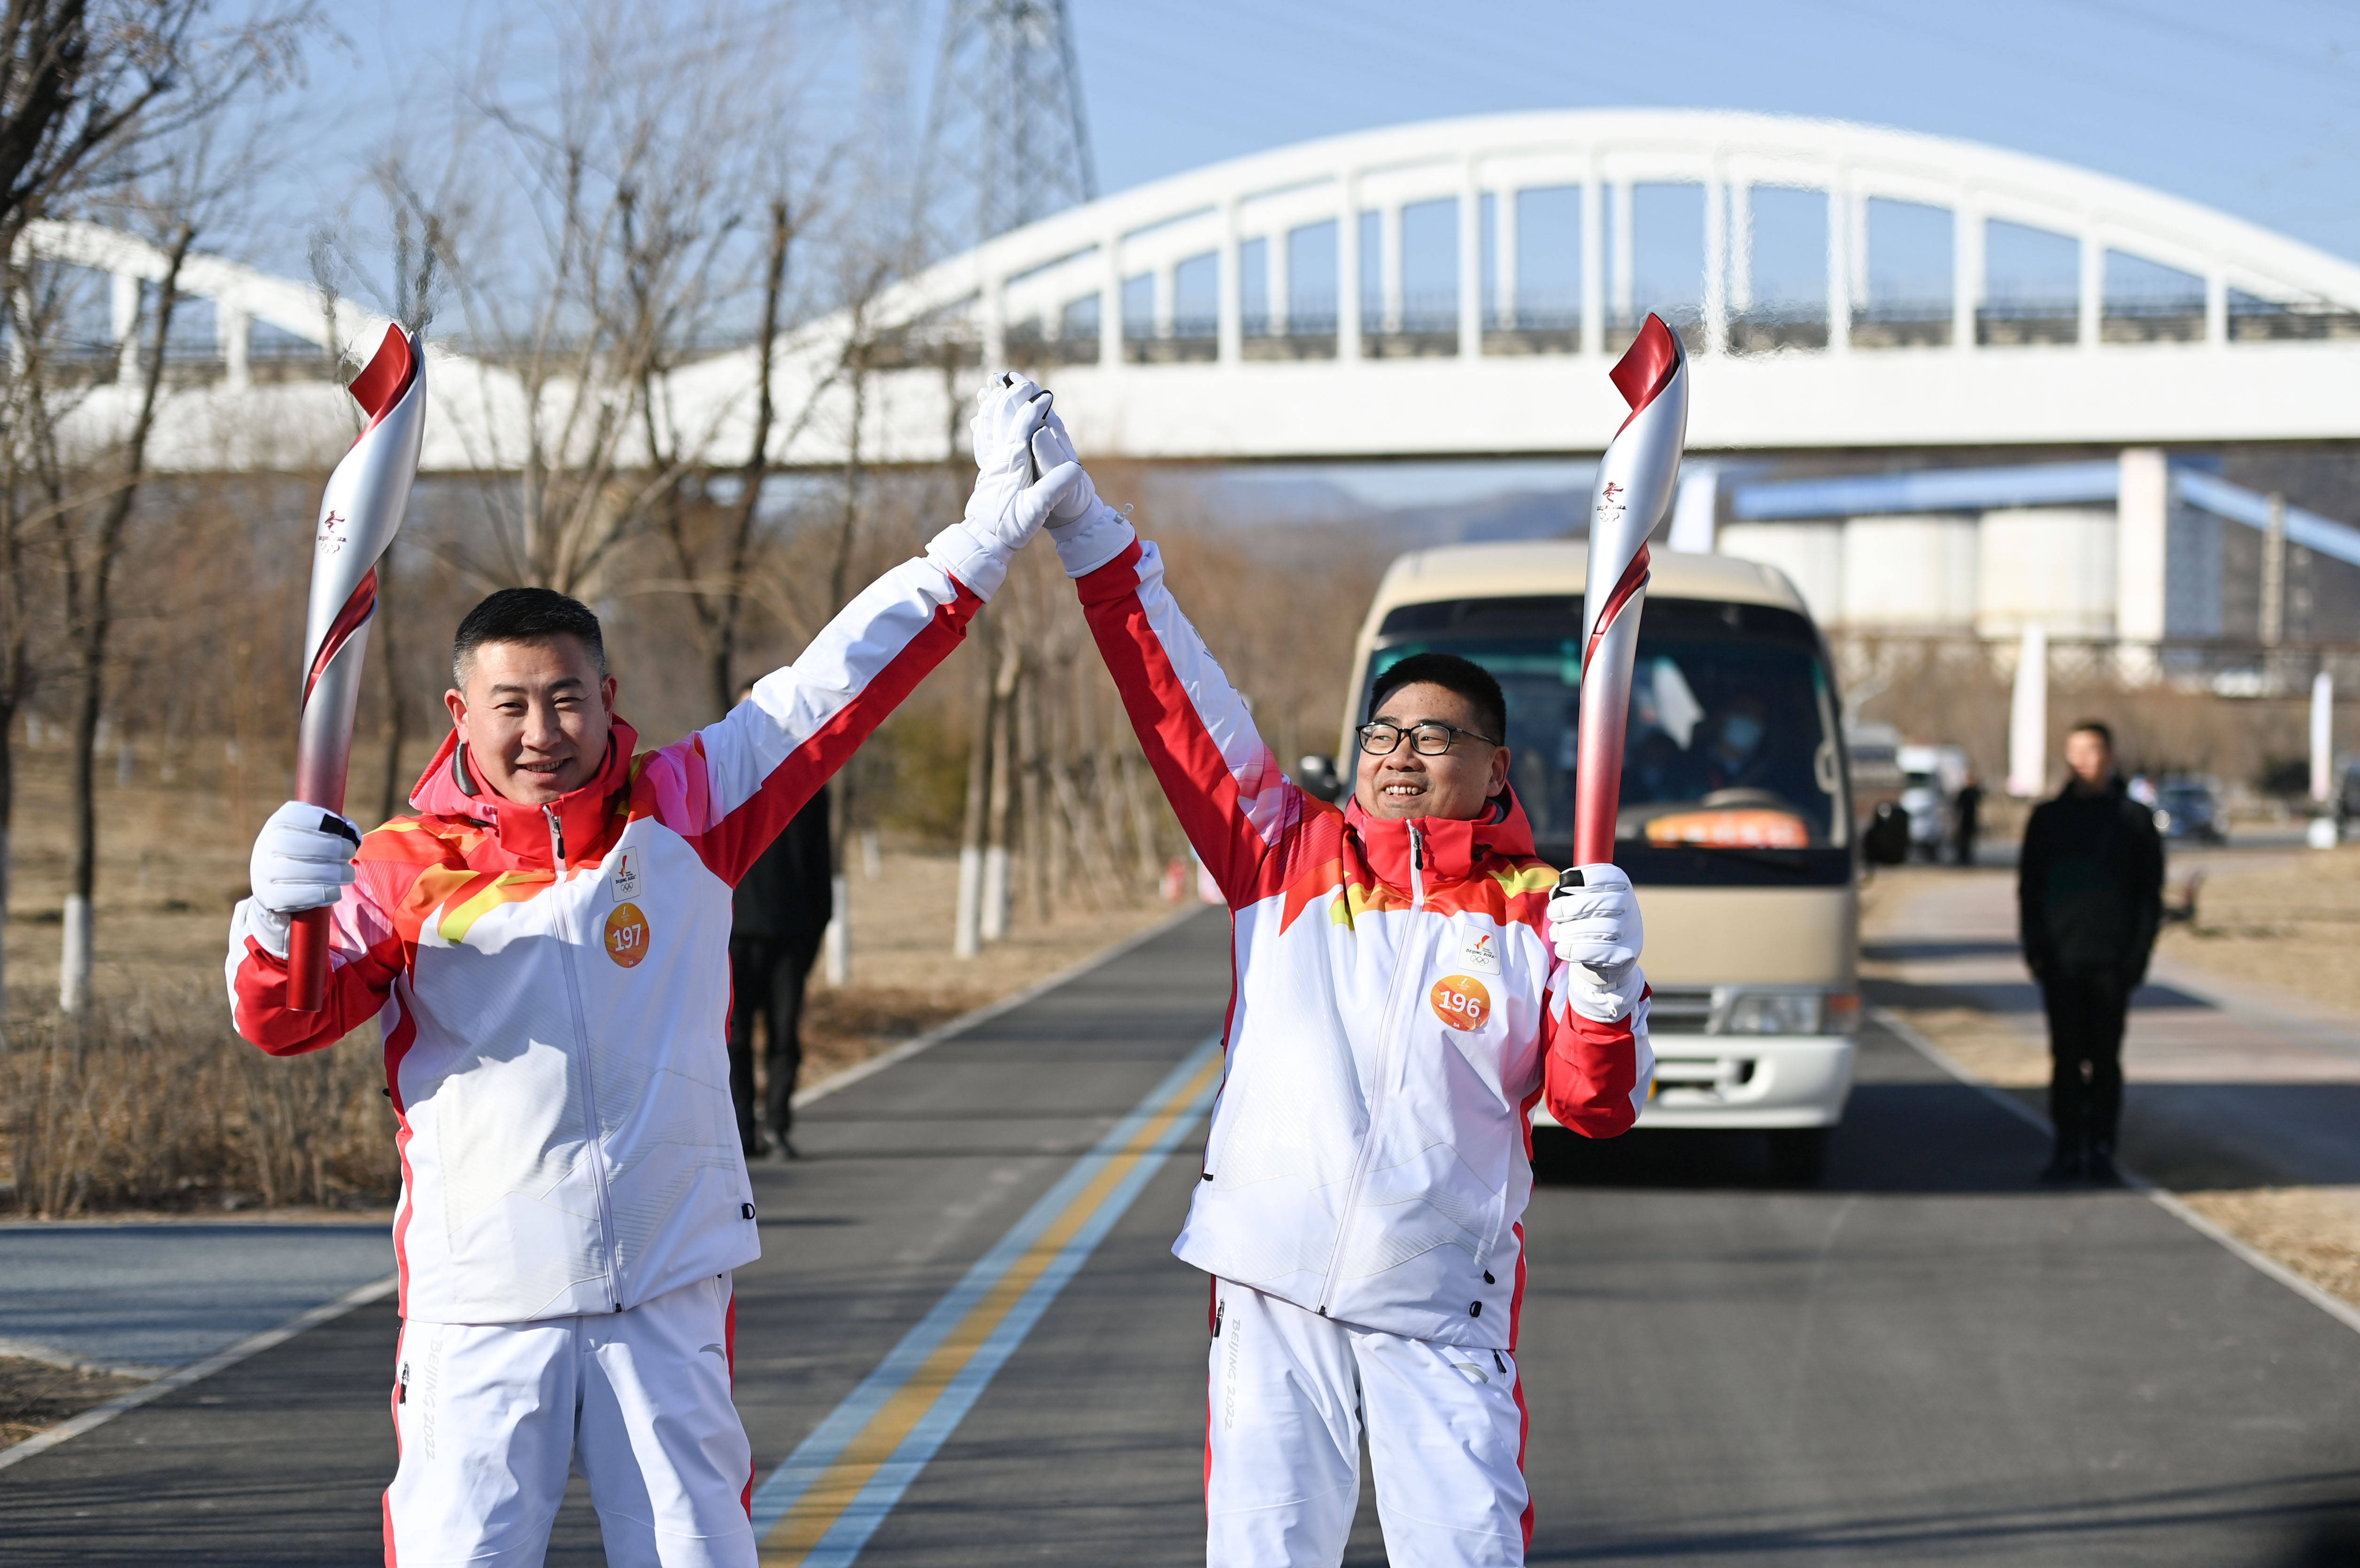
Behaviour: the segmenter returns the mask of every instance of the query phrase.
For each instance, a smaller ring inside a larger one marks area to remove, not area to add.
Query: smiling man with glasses
[[[1430,1565],[1523,1563],[1534,1514],[1522,1467],[1524,1403],[1515,1352],[1524,1267],[1521,1217],[1531,1193],[1527,1117],[1543,1095],[1561,1124],[1593,1138],[1619,1135],[1634,1122],[1651,1073],[1639,915],[1627,877],[1612,865],[1582,866],[1584,886],[1559,894],[1511,787],[1502,688],[1479,664],[1439,652],[1403,659],[1378,678],[1361,738],[1351,801],[1341,811],[1287,779],[1231,685],[1165,587],[1159,553],[1084,480],[1049,517],[1049,528],[1153,768],[1231,910],[1235,992],[1225,1034],[1226,1074],[1177,1256],[1211,1275],[1207,1500],[1208,1564],[1339,1563],[1357,1505],[1366,1435],[1390,1560]],[[1036,443],[1043,471],[1074,455],[1054,414]]]

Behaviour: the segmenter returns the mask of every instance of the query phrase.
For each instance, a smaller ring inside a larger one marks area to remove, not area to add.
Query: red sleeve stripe
[[[1240,710],[1242,735],[1259,753],[1262,763],[1245,769],[1232,766],[1171,655],[1172,640],[1153,623],[1149,596],[1168,605],[1153,548],[1135,540],[1124,553],[1077,583],[1087,621],[1150,763],[1183,828],[1233,908],[1250,899],[1271,844],[1252,817],[1254,808],[1280,802],[1282,778],[1224,680],[1217,690]],[[1175,605],[1171,617],[1173,634],[1196,640]],[[1216,681],[1198,670],[1197,691],[1208,691]],[[1248,785],[1262,786],[1258,798],[1249,795]]]
[[[689,738],[682,762],[702,787],[705,811],[687,812],[694,821],[719,810],[712,827],[685,833],[709,869],[734,887],[792,819],[935,666],[957,646],[983,600],[962,583],[945,574],[952,593],[948,602],[934,604],[923,622],[870,673],[853,670],[859,685],[822,723],[764,772],[748,795],[724,808],[720,789],[736,761],[739,774],[757,760],[759,746],[731,731],[780,724],[768,711],[748,714],[745,704],[719,724]],[[806,661],[816,653],[851,661],[852,649],[807,649]],[[862,606],[858,598],[831,630]]]

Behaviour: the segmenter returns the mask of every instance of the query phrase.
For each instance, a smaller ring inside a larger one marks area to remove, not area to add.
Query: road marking
[[[1218,1036],[1201,1043],[1055,1184],[902,1339],[881,1363],[760,1486],[751,1509],[763,1568],[847,1568],[1032,1328],[1209,1106],[1221,1073]]]

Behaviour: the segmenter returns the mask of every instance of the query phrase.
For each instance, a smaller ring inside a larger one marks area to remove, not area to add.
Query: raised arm
[[[1001,376],[984,388],[971,427],[979,474],[965,517],[935,536],[922,557],[898,564],[852,600],[792,662],[757,681],[751,695],[716,723],[658,754],[648,768],[661,818],[689,838],[715,875],[734,886],[792,817],[922,680],[960,642],[972,617],[1000,586],[1014,554],[1038,529],[1050,505],[1072,484],[1072,475],[1034,483],[1030,441],[1050,412],[1049,395],[1021,377]]]
[[[1160,551],[1100,499],[1084,475],[1052,515],[1048,525],[1066,572],[1076,580],[1085,615],[1151,766],[1187,836],[1232,908],[1261,895],[1259,873],[1304,814],[1305,795],[1287,779],[1253,724],[1246,701],[1230,684],[1165,585]],[[1061,423],[1053,413],[1042,439],[1044,458],[1075,463]]]

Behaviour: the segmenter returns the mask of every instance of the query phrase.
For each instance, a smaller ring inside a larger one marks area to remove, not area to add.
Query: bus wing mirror
[[[1308,755],[1302,757],[1298,765],[1298,782],[1306,793],[1332,804],[1343,796],[1344,787],[1334,758],[1324,755]]]

